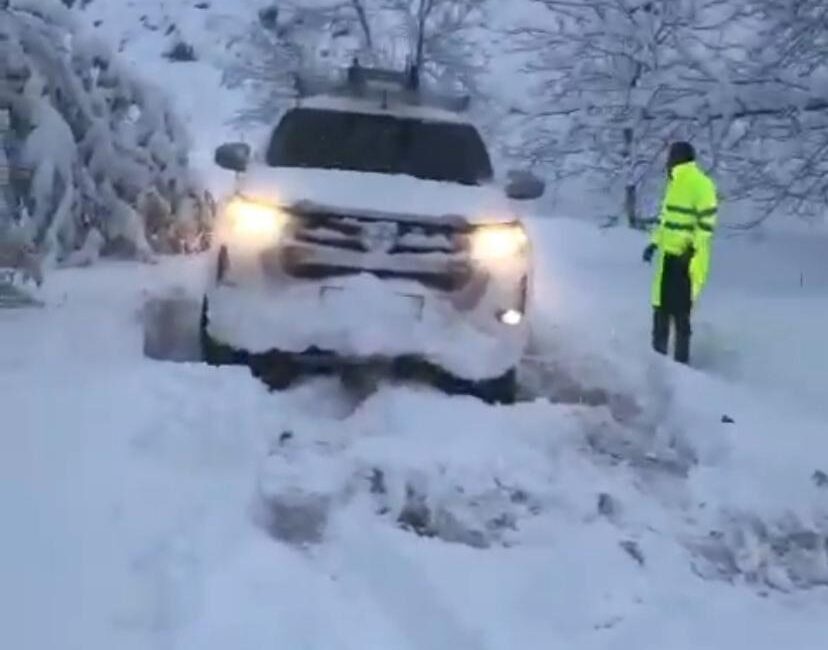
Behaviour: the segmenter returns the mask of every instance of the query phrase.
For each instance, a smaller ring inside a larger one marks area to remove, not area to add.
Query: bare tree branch
[[[361,27],[365,41],[366,47],[369,51],[374,51],[374,41],[373,34],[368,17],[368,14],[363,0],[350,0],[351,5]]]
[[[535,54],[526,71],[536,77],[543,108],[527,112],[531,157],[600,177],[608,188],[623,185],[628,193],[640,189],[653,200],[664,178],[659,160],[671,138],[693,139],[722,179],[727,197],[749,199],[765,214],[787,211],[805,214],[825,209],[828,181],[828,62],[822,53],[828,50],[828,5],[820,0],[687,0],[681,3],[664,0],[533,0],[549,9],[549,23],[514,31],[518,51]]]

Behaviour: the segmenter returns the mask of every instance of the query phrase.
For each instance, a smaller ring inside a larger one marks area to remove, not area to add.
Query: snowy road
[[[55,272],[44,289],[46,308],[0,314],[0,411],[6,414],[0,444],[3,483],[2,646],[21,649],[173,648],[182,650],[268,647],[468,649],[547,648],[672,648],[819,648],[827,592],[815,584],[828,582],[828,559],[820,545],[828,532],[828,494],[811,477],[826,457],[825,420],[807,393],[795,396],[782,385],[767,395],[749,376],[732,381],[659,363],[646,350],[647,308],[631,298],[649,272],[637,263],[637,244],[624,233],[597,233],[579,223],[536,222],[541,270],[538,354],[555,363],[534,376],[536,388],[563,401],[535,400],[503,409],[414,388],[388,387],[359,404],[325,381],[315,381],[282,395],[271,395],[244,370],[152,362],[142,358],[140,308],[147,295],[179,285],[197,293],[199,261],[173,260],[156,267],[106,263],[92,270]],[[716,333],[727,296],[723,288],[703,314]],[[772,369],[784,378],[804,379],[795,363]],[[814,313],[820,301],[803,297],[796,308]],[[759,365],[766,351],[758,350],[746,362]],[[737,423],[721,424],[725,412]]]
[[[55,272],[46,279],[43,310],[0,312],[0,647],[21,650],[350,650],[733,650],[824,650],[828,576],[828,401],[828,348],[824,344],[828,288],[825,237],[792,234],[759,241],[718,241],[710,287],[695,317],[694,371],[654,359],[648,348],[650,268],[640,263],[641,236],[568,220],[539,220],[531,224],[539,262],[535,356],[523,375],[530,401],[502,409],[413,388],[387,387],[360,403],[321,380],[272,396],[244,370],[153,362],[142,357],[141,308],[147,297],[178,287],[199,295],[200,261],[177,258],[154,267],[107,262],[90,269]],[[163,84],[193,136],[192,161],[218,196],[233,178],[211,164],[218,143],[257,135],[228,121],[247,103],[243,92],[221,87],[221,77],[262,3],[236,0],[199,3],[95,1],[79,15],[144,78]],[[179,36],[194,44],[199,61],[172,65],[161,55]],[[495,62],[503,82],[515,88],[514,60]]]

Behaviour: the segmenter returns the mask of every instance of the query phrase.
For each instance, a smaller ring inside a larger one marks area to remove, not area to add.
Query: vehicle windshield
[[[427,180],[444,181],[470,185],[479,185],[492,180],[493,174],[490,158],[478,131],[468,123],[434,122],[396,116],[367,114],[318,109],[298,108],[288,111],[274,131],[265,160],[269,166],[333,169],[392,174],[404,174]]]

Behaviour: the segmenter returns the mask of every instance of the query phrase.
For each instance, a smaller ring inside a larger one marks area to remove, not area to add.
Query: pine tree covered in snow
[[[206,198],[188,172],[186,133],[170,111],[161,93],[138,80],[100,43],[81,32],[68,9],[55,0],[17,0],[4,9],[0,30],[0,106],[9,110],[11,130],[4,149],[14,173],[11,185],[16,205],[11,218],[0,224],[0,230],[34,245],[50,260],[67,263],[88,263],[100,254],[118,254],[146,258],[154,252],[173,252],[195,247],[210,219]]]

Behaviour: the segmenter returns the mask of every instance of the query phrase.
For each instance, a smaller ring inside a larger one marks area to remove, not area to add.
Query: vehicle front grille
[[[382,279],[394,279],[414,281],[435,290],[450,292],[462,289],[471,278],[472,270],[468,254],[470,226],[464,221],[392,218],[386,215],[345,215],[321,210],[293,209],[290,233],[278,250],[278,266],[287,274],[298,279],[318,280],[364,273],[370,273]]]
[[[291,211],[294,219],[294,240],[328,247],[367,253],[380,251],[390,255],[405,254],[461,253],[467,248],[467,235],[471,227],[463,221],[454,222],[447,220],[410,220],[396,219],[382,215],[371,216],[363,215],[344,215],[326,211],[296,209]],[[379,241],[386,236],[388,241]]]
[[[317,280],[338,277],[345,277],[367,272],[381,279],[391,279],[415,281],[429,288],[446,292],[458,291],[466,285],[471,276],[471,268],[461,268],[439,272],[393,270],[389,269],[368,269],[351,266],[342,266],[331,264],[307,263],[291,265],[286,268],[292,276],[298,279]]]

